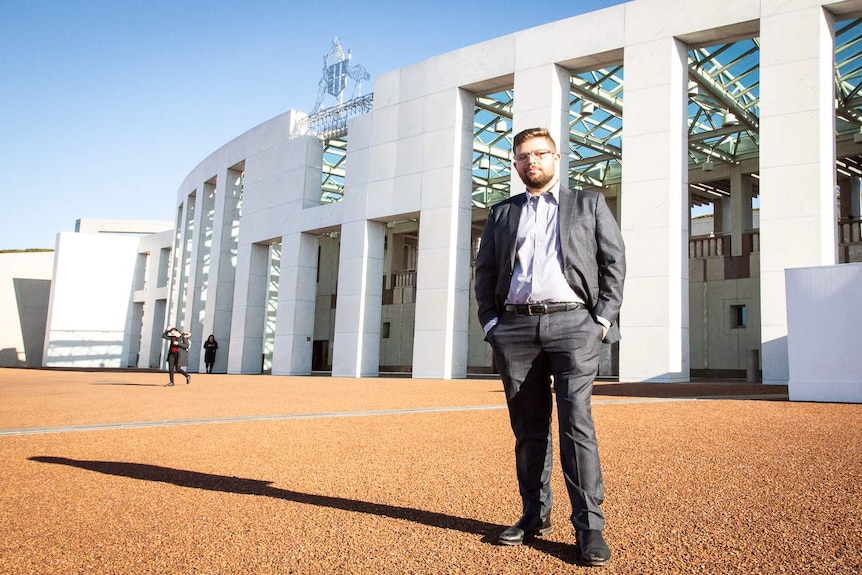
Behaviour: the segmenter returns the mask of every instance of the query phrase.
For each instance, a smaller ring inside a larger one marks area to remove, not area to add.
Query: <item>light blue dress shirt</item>
[[[563,261],[559,234],[558,199],[560,186],[559,181],[540,196],[533,196],[526,190],[527,201],[521,212],[516,242],[516,255],[511,283],[506,302],[510,304],[541,303],[585,303],[574,291],[568,283],[563,273]],[[493,318],[483,328],[486,333],[497,324],[499,318]],[[604,318],[597,316],[598,321],[608,329],[611,323]]]

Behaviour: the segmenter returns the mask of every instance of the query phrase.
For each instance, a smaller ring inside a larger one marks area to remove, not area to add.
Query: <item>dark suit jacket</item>
[[[612,343],[621,339],[617,323],[622,300],[625,268],[624,244],[620,230],[601,193],[593,191],[572,190],[561,186],[559,196],[559,227],[564,276],[577,295],[584,300],[593,316],[599,315],[612,323],[604,342]],[[481,325],[502,314],[513,273],[517,232],[522,208],[526,202],[526,194],[521,193],[493,206],[485,226],[476,262],[475,292]]]

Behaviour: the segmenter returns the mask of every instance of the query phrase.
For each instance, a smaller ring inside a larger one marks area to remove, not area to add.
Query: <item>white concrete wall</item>
[[[42,252],[16,252],[0,253],[0,367],[36,367],[41,366],[54,261],[54,251]]]
[[[862,354],[859,349],[862,338],[862,304],[859,291],[862,284],[862,263],[790,269],[785,271],[787,296],[789,379],[788,385],[790,399],[794,401],[816,401],[862,403]]]
[[[131,313],[139,238],[135,236],[60,232],[57,237],[53,278],[42,365],[49,367],[127,367],[129,317]]]
[[[750,350],[760,350],[760,314],[759,281],[756,277],[730,280],[716,280],[690,283],[690,364],[692,369],[707,370],[727,370],[746,371]],[[732,306],[746,306],[747,323],[745,327],[735,326]]]
[[[172,228],[172,222],[163,220],[126,220],[84,218],[76,220],[75,233],[111,234],[135,236],[143,236],[168,230]]]

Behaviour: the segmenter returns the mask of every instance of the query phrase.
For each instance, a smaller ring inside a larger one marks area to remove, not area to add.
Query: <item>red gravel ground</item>
[[[558,501],[552,516],[555,532],[520,548],[494,545],[497,533],[519,517],[520,505],[514,473],[513,446],[500,382],[494,379],[436,380],[193,375],[192,384],[166,388],[165,373],[0,369],[0,574],[107,573],[285,574],[290,573],[536,574],[600,572],[611,574],[725,573],[862,574],[862,405],[788,403],[786,387],[719,383],[687,384],[596,384],[593,408],[605,476],[607,539],[614,553],[610,567],[592,569],[576,565],[568,503],[557,463],[552,481]]]

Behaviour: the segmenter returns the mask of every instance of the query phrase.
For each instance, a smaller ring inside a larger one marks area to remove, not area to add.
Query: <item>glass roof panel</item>
[[[623,66],[615,66],[571,74],[570,80],[569,119],[569,144],[568,149],[569,171],[569,185],[573,187],[604,187],[610,181],[620,179],[622,150]]]
[[[511,89],[499,92],[477,96],[475,100],[473,135],[472,180],[472,202],[475,207],[488,207],[510,196],[512,108],[514,93]]]
[[[339,201],[343,199],[346,169],[347,147],[347,136],[346,132],[339,136],[324,140],[321,182],[321,203],[330,203]]]
[[[862,123],[862,96],[860,92],[862,88],[862,19],[856,19],[837,23],[835,37],[836,110],[836,127],[839,135],[858,132]]]

